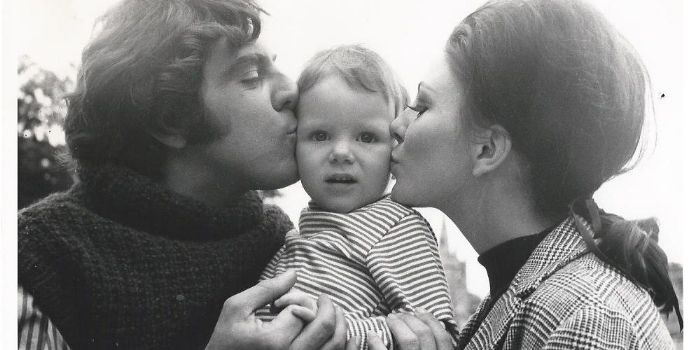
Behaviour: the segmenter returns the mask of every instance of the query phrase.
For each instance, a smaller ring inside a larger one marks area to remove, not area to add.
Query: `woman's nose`
[[[272,106],[277,111],[281,111],[286,109],[293,110],[296,106],[299,97],[297,84],[282,73],[277,73],[275,77],[275,81],[272,88]]]
[[[406,129],[408,124],[408,120],[406,116],[407,110],[402,111],[398,117],[393,120],[390,125],[390,131],[392,136],[399,144],[403,142]]]
[[[349,145],[348,142],[342,140],[335,143],[332,150],[330,155],[330,159],[331,163],[353,163],[355,160]]]

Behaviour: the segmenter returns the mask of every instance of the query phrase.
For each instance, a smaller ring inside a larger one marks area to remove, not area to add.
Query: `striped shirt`
[[[416,211],[392,201],[388,197],[346,214],[329,212],[312,207],[303,210],[299,222],[299,231],[293,230],[286,235],[285,244],[276,254],[262,273],[261,279],[269,279],[289,269],[293,269],[298,273],[295,287],[314,296],[326,293],[337,306],[343,307],[348,325],[348,338],[355,335],[360,339],[362,348],[366,348],[366,335],[369,330],[376,333],[390,349],[394,345],[385,316],[394,311],[412,312],[419,308],[430,312],[442,323],[455,340],[459,333],[454,318],[444,272],[439,255],[436,238],[427,221]],[[257,312],[257,316],[268,321],[272,316],[269,305]]]
[[[34,303],[33,297],[25,291],[20,285],[18,291],[18,349],[35,350],[57,350],[59,349],[66,350],[70,349],[59,332],[47,316],[44,315]]]

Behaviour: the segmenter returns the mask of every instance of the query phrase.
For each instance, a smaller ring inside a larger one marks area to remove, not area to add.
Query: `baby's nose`
[[[343,141],[339,141],[335,143],[332,151],[330,157],[331,162],[354,162],[354,157],[350,148],[348,142]]]

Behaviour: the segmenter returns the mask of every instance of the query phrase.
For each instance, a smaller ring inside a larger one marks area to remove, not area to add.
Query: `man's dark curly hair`
[[[79,70],[76,90],[67,97],[68,111],[65,123],[66,140],[74,166],[94,165],[113,163],[129,167],[145,175],[158,179],[163,164],[165,147],[150,135],[153,130],[186,130],[188,142],[202,142],[221,132],[214,129],[207,120],[200,98],[203,67],[213,43],[224,36],[235,48],[256,40],[260,32],[259,6],[251,0],[124,0],[96,21],[96,35],[83,51],[81,66]]]

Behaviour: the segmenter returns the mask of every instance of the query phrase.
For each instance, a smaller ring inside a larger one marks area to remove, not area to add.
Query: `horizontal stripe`
[[[358,336],[366,346],[366,334],[370,331],[379,334],[386,346],[394,346],[384,316],[394,310],[413,310],[420,308],[433,313],[446,327],[453,337],[457,337],[457,326],[454,320],[445,276],[439,257],[436,238],[430,227],[420,214],[388,199],[384,199],[347,214],[331,213],[308,208],[303,211],[299,221],[300,232],[288,235],[285,244],[263,272],[262,278],[269,278],[288,269],[296,269],[298,278],[295,287],[314,296],[325,293],[344,309],[348,323],[348,336]],[[269,307],[255,314],[270,320]]]

